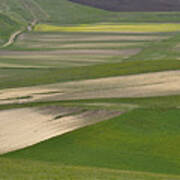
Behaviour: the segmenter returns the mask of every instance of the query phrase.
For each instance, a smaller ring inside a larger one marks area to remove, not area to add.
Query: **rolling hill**
[[[0,0],[0,120],[0,180],[96,180],[180,180],[180,85],[180,14],[179,10],[180,0],[153,0],[149,1],[133,0],[98,0]],[[9,46],[3,47],[10,37],[20,30],[20,32]],[[33,22],[33,28],[28,29]]]
[[[158,12],[161,10],[157,9],[155,13],[150,13],[148,9],[144,9],[144,12],[139,12],[129,13],[124,11],[139,11],[138,9],[132,10],[138,3],[134,2],[131,7],[129,1],[126,1],[125,8],[121,9],[121,6],[117,5],[120,3],[118,0],[111,1],[111,3],[108,1],[92,1],[80,1],[76,0],[72,1],[66,0],[51,0],[53,1],[45,0],[1,0],[0,11],[0,19],[2,22],[5,16],[18,25],[11,27],[5,27],[0,29],[0,36],[1,44],[6,41],[8,37],[20,27],[26,29],[27,25],[31,23],[35,19],[40,22],[43,22],[55,24],[83,24],[105,22],[179,22],[180,14],[176,9],[173,9],[174,7],[178,9],[180,7],[174,5],[179,4],[179,1],[174,1],[170,3],[159,3],[158,2],[156,6],[156,1],[150,3],[152,4],[155,3],[154,7],[159,8],[162,4],[162,8],[169,6],[168,7],[170,12]],[[104,11],[103,9],[111,9],[111,7],[120,8],[117,12]],[[145,2],[147,3],[141,3],[143,7],[152,7],[147,4],[151,2]],[[91,5],[89,7],[83,5],[85,4]],[[6,33],[6,36],[2,35],[2,33]],[[94,8],[99,7],[100,9]],[[142,6],[138,6],[138,8]],[[102,6],[103,4],[104,8]]]
[[[180,1],[178,0],[170,0],[172,1],[166,0],[149,0],[151,1],[145,0],[110,0],[112,1],[106,0],[70,0],[70,1],[82,4],[87,5],[98,8],[106,10],[115,11],[123,11],[125,12],[129,11],[136,12],[140,11],[145,12],[150,12],[157,11],[155,12],[168,11],[180,11]]]

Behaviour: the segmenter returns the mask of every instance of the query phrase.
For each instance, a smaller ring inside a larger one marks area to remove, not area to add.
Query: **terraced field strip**
[[[161,35],[157,34],[149,34],[145,33],[141,34],[123,34],[119,33],[115,34],[109,33],[97,33],[93,32],[89,33],[78,33],[70,32],[64,33],[60,32],[52,33],[46,33],[33,32],[21,34],[18,38],[16,42],[11,48],[11,50],[6,50],[0,51],[0,67],[3,68],[44,68],[63,68],[70,67],[87,66],[97,64],[112,63],[117,62],[121,62],[131,57],[136,55],[141,52],[141,50],[149,46],[153,42],[159,42],[168,39],[173,35],[167,34]]]
[[[130,33],[137,32],[141,33],[146,32],[152,33],[153,32],[176,32],[180,31],[180,24],[170,24],[166,23],[152,24],[154,23],[145,24],[141,23],[143,24],[101,24],[89,25],[71,26],[58,26],[43,24],[38,24],[35,28],[34,30],[37,32],[79,32],[118,32]]]
[[[103,98],[138,97],[149,97],[154,96],[173,95],[180,94],[180,71],[166,71],[168,72],[163,72],[149,73],[136,75],[124,76],[116,77],[102,78],[91,80],[76,81],[72,82],[63,83],[41,86],[32,87],[24,88],[10,89],[0,90],[0,104],[3,104],[41,101],[65,100],[78,99],[86,99]],[[31,97],[29,98],[21,98],[19,97]]]

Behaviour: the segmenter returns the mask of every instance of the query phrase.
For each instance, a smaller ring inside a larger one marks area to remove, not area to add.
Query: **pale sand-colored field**
[[[86,49],[68,50],[64,50],[46,51],[0,51],[1,58],[27,58],[29,59],[34,57],[35,58],[39,58],[42,56],[44,59],[46,55],[47,56],[52,56],[69,55],[80,55],[78,54],[85,55],[121,55],[132,55],[138,53],[140,50],[140,48],[135,48],[133,49],[127,49],[115,50],[107,49],[109,50],[97,49]]]
[[[78,43],[64,44],[60,46],[63,48],[103,48],[108,47],[112,48],[119,47],[127,47],[128,49],[128,46],[135,46],[142,45],[144,44],[140,42],[137,42],[133,43]]]
[[[0,104],[28,102],[39,101],[65,100],[76,99],[106,98],[121,97],[147,97],[156,96],[171,95],[180,94],[180,71],[168,71],[166,72],[147,73],[145,74],[133,75],[116,77],[112,77],[95,79],[78,81],[69,82],[38,86],[34,87],[21,88],[11,89],[5,89],[0,91]],[[24,96],[31,96],[31,98],[24,99],[19,98]],[[14,99],[18,98],[20,99]]]
[[[3,67],[7,68],[5,67],[18,68],[47,68],[45,66],[35,65],[23,65],[19,64],[5,63],[0,63],[0,67],[1,67],[5,68]]]
[[[150,40],[148,41],[155,40],[160,40],[167,39],[170,37],[168,36],[162,36],[152,35],[154,36],[147,35],[149,36],[143,35],[128,35],[127,33],[123,35],[117,35],[119,34],[113,35],[106,35],[108,34],[101,35],[103,34],[96,35],[92,33],[91,35],[82,35],[70,34],[70,35],[52,34],[46,35],[48,34],[42,34],[26,35],[20,37],[19,40],[31,40],[42,42],[56,42],[67,41],[65,42],[72,41],[118,41],[123,40],[123,41],[127,40],[131,40],[135,41],[138,40],[145,41]]]
[[[50,106],[52,107],[40,108],[26,108],[20,109],[6,110],[0,111],[0,154],[1,154],[27,147],[48,139],[71,131],[79,128],[99,122],[117,116],[121,114],[120,112],[103,110],[80,111],[80,109],[74,108],[68,108],[56,107]],[[75,113],[74,115],[71,113]]]
[[[26,48],[52,48],[50,49],[56,48],[54,49],[63,48],[69,49],[76,48],[84,48],[82,49],[91,48],[96,48],[94,49],[101,48],[118,48],[123,47],[130,48],[139,46],[143,46],[144,44],[144,42],[139,42],[119,43],[121,42],[113,43],[106,42],[92,43],[94,42],[88,43],[83,43],[85,42],[79,43],[70,43],[66,44],[56,43],[48,43],[30,42],[20,42],[20,41],[16,43],[16,46],[22,46]]]

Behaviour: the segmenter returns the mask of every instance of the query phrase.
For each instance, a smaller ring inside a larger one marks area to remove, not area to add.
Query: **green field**
[[[86,107],[85,103],[101,102],[116,103],[116,107],[112,105],[111,109],[120,107],[122,103],[131,103],[139,105],[141,108],[130,112],[105,122],[75,131],[39,144],[32,147],[5,155],[1,159],[1,167],[3,170],[0,174],[4,179],[10,179],[7,173],[13,173],[12,177],[16,179],[20,178],[25,179],[37,178],[41,179],[48,178],[56,179],[61,178],[68,179],[91,179],[95,178],[104,179],[169,179],[179,179],[179,160],[177,157],[179,153],[179,147],[177,143],[179,142],[179,116],[180,110],[176,108],[180,105],[179,96],[171,97],[124,99],[87,100],[70,102],[56,102],[57,105],[72,106],[81,106]],[[46,104],[30,104],[26,106],[41,106]],[[46,173],[41,176],[43,169],[46,169]],[[26,164],[28,164],[28,168],[25,169]],[[93,108],[88,106],[85,108]],[[6,106],[5,109],[10,108]],[[97,107],[101,109],[102,107]]]
[[[108,121],[90,127],[84,128],[79,130],[45,142],[18,152],[11,153],[4,157],[50,162],[57,164],[73,166],[85,166],[105,168],[141,171],[165,174],[179,174],[179,169],[180,165],[178,157],[179,155],[179,144],[178,146],[179,138],[179,116],[180,110],[144,110],[139,109],[120,116]],[[177,147],[174,147],[175,143]]]
[[[180,31],[180,25],[178,24],[167,24],[169,23],[163,24],[154,24],[148,23],[150,24],[100,24],[92,25],[94,24],[89,25],[83,24],[85,25],[75,26],[71,26],[65,27],[57,26],[42,24],[37,25],[34,30],[38,32],[38,31],[43,32],[59,32],[57,31],[64,32],[129,32],[133,33],[138,32],[144,33],[142,32],[175,32]]]
[[[180,180],[180,128],[179,118],[180,114],[180,37],[179,12],[111,12],[73,3],[67,0],[2,0],[0,7],[0,180],[97,180]],[[3,47],[11,35],[19,30],[23,30],[21,34],[14,38],[14,42],[7,47]],[[31,31],[27,30],[28,26],[36,21]]]

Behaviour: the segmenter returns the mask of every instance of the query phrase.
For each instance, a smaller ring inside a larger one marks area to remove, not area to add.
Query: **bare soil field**
[[[143,41],[150,40],[160,40],[169,38],[169,36],[148,35],[129,35],[128,33],[120,34],[108,35],[103,33],[98,35],[93,33],[92,34],[84,35],[68,34],[64,35],[58,34],[33,34],[27,35],[29,34],[22,35],[17,39],[22,40],[23,40],[44,42],[62,42],[67,41],[65,42],[72,41],[107,41],[111,40],[115,41],[122,40],[139,40]],[[113,33],[115,32],[110,32],[110,34]],[[136,33],[139,34],[141,33]],[[130,31],[129,33],[131,33]]]
[[[180,11],[180,1],[176,0],[170,0],[172,1],[166,0],[150,0],[152,1],[144,0],[110,0],[112,1],[106,0],[70,0],[70,1],[86,5],[91,6],[102,9],[113,11],[131,11],[135,12],[140,11],[144,12],[151,11],[149,12],[156,11]]]
[[[51,106],[52,107],[34,108],[28,108],[8,110],[0,111],[0,154],[6,153],[15,150],[24,148],[48,139],[71,131],[79,128],[99,122],[117,116],[122,113],[114,111],[97,110],[87,111],[81,112],[81,109],[75,108],[65,108],[61,107]]]
[[[134,75],[115,77],[102,78],[98,79],[77,81],[40,86],[24,88],[9,89],[5,89],[0,91],[0,104],[17,103],[39,101],[66,100],[75,99],[87,99],[98,98],[133,97],[147,97],[156,96],[171,95],[180,94],[180,71],[169,71],[165,72],[149,73],[144,74]],[[24,98],[22,97],[31,97],[29,98]]]
[[[118,43],[120,42],[114,43],[102,43],[104,42],[96,43],[86,43],[82,42],[80,43],[62,44],[57,42],[56,44],[52,43],[48,42],[50,43],[31,42],[27,44],[28,43],[16,43],[16,45],[21,46],[23,46],[27,48],[45,48],[52,49],[56,48],[61,49],[68,49],[79,48],[83,49],[94,48],[98,49],[102,48],[115,48],[126,47],[128,49],[130,47],[144,46],[143,45],[144,42],[129,42],[125,43],[127,42]]]
[[[139,52],[140,51],[137,47],[136,49],[132,49],[118,50],[98,50],[94,49],[84,50],[67,50],[49,51],[26,51],[21,52],[20,50],[19,52],[13,51],[0,51],[0,53],[1,57],[5,58],[6,57],[11,58],[9,57],[20,58],[25,58],[27,55],[30,59],[33,56],[39,56],[38,59],[41,56],[46,56],[50,55],[54,56],[65,55],[80,55],[78,54],[85,55],[99,54],[102,55],[133,55]]]

